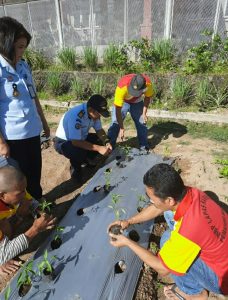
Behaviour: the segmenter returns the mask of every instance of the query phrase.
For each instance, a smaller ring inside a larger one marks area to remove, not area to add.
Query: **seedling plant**
[[[112,194],[112,198],[111,203],[108,207],[112,209],[115,216],[115,220],[117,221],[121,219],[120,218],[122,214],[126,214],[126,212],[124,208],[120,207],[120,199],[122,196],[123,195],[116,194]],[[117,235],[121,233],[121,226],[119,225],[114,225],[110,227],[110,232]]]
[[[4,300],[8,300],[10,296],[11,290],[11,289],[10,285],[9,285],[6,290],[4,296]]]
[[[145,195],[141,194],[143,195],[137,195],[138,200],[137,201],[137,208],[138,212],[142,211],[142,210],[147,203],[148,202]]]
[[[27,293],[30,289],[32,284],[31,276],[34,275],[36,275],[36,273],[33,269],[33,260],[28,263],[28,264],[23,266],[22,269],[21,273],[20,273],[18,278],[17,281],[17,286],[19,289],[19,295],[23,297],[23,296],[27,294]]]
[[[51,212],[51,208],[53,204],[53,203],[46,200],[44,200],[39,204],[38,209],[41,213],[49,213]]]
[[[65,227],[61,226],[57,226],[56,228],[54,237],[51,243],[51,246],[52,250],[57,249],[60,247],[62,243],[61,234],[64,230]]]
[[[43,274],[48,276],[49,275],[53,274],[54,272],[54,270],[52,264],[53,260],[57,259],[56,258],[56,256],[52,256],[50,260],[48,257],[48,251],[47,248],[44,252],[43,257],[43,259],[38,265],[39,274],[41,275],[43,272]]]
[[[109,192],[110,191],[111,183],[111,178],[110,178],[112,170],[111,169],[107,169],[104,173],[105,179],[105,183],[104,187],[105,191]]]

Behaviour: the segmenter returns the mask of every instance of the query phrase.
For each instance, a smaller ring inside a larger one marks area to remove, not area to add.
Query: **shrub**
[[[85,65],[85,67],[92,71],[96,71],[98,67],[98,60],[97,49],[92,47],[85,47],[83,51],[83,61]]]
[[[77,99],[81,99],[83,97],[84,91],[83,84],[81,80],[80,79],[76,79],[76,78],[72,80],[71,83],[71,90]]]
[[[217,34],[213,36],[213,31],[206,30],[202,33],[206,38],[206,40],[201,42],[196,46],[189,49],[187,53],[187,57],[184,63],[184,70],[187,74],[202,73],[208,72],[213,70],[213,68],[220,66],[224,67],[228,65],[228,38],[223,39]]]
[[[96,77],[90,81],[89,87],[92,92],[92,94],[101,94],[101,95],[105,93],[105,82],[103,78],[96,76],[98,77]]]
[[[185,106],[189,104],[192,96],[192,88],[190,83],[185,79],[181,77],[178,77],[174,79],[174,80],[171,87],[171,97],[173,101],[173,104],[175,108],[179,108],[183,106]]]
[[[30,66],[32,70],[42,70],[46,69],[50,66],[51,62],[49,58],[44,55],[42,51],[38,51],[28,48],[25,51],[23,56],[26,61],[27,61]]]
[[[61,81],[60,74],[52,72],[48,74],[47,80],[47,84],[49,89],[53,95],[57,96],[62,94],[63,92],[63,86]]]
[[[76,68],[76,60],[77,56],[75,50],[67,47],[62,49],[58,52],[57,56],[63,66],[68,70],[75,70]]]
[[[206,109],[207,107],[207,100],[212,91],[212,87],[211,84],[208,79],[203,79],[205,80],[200,80],[198,85],[196,87],[196,92],[195,99],[196,97],[195,103],[198,107],[202,109]]]

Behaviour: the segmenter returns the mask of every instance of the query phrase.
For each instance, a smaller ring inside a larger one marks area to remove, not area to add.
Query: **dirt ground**
[[[192,139],[183,129],[182,131],[177,123],[177,130],[164,129],[163,131],[156,129],[156,126],[150,130],[150,142],[154,152],[163,156],[167,156],[175,158],[176,164],[181,173],[181,175],[187,185],[194,186],[205,191],[210,191],[212,196],[221,201],[227,209],[228,186],[227,179],[219,177],[218,166],[214,163],[216,155],[227,155],[227,144],[217,142],[206,139]],[[56,209],[56,215],[60,218],[64,215],[74,199],[80,192],[84,188],[79,186],[70,180],[69,167],[69,161],[65,158],[55,152],[52,142],[50,146],[42,150],[43,163],[42,176],[42,183],[44,195],[47,199],[53,201],[57,204]],[[148,266],[144,266],[142,270],[139,282],[135,296],[135,300],[165,300],[162,291],[164,282],[170,282],[170,278],[159,278]],[[158,220],[162,223],[157,223],[149,240],[157,244],[160,236],[165,227],[163,220]],[[51,124],[52,136],[54,136],[56,126],[62,114],[55,114],[50,112],[46,114],[49,123]],[[33,251],[46,236],[39,237],[30,248],[30,254],[23,255],[22,258],[26,259],[30,256],[32,249]],[[131,137],[129,141],[129,145],[135,145],[135,130],[128,130],[126,134]],[[89,170],[87,178],[84,178],[86,186],[86,180],[93,175],[93,174],[99,166],[93,170]],[[4,287],[9,277],[0,282],[0,290]],[[213,295],[211,295],[210,299],[221,299]]]

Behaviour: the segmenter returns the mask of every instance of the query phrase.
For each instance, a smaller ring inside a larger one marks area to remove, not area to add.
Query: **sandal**
[[[175,282],[169,290],[170,291],[179,299],[182,300],[186,300],[182,295],[175,290],[177,288],[177,284],[176,286]]]

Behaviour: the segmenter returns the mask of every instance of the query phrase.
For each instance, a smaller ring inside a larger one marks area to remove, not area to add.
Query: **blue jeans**
[[[212,269],[211,269],[198,257],[193,263],[185,275],[179,276],[171,274],[171,276],[175,282],[178,288],[183,292],[188,295],[195,295],[200,293],[204,289],[218,294],[222,293],[219,287],[219,281],[217,276]],[[163,214],[170,229],[166,230],[162,236],[160,242],[160,246],[161,248],[169,238],[174,225],[173,218],[173,211],[168,211]]]
[[[130,112],[132,118],[135,124],[135,125],[137,132],[137,136],[139,141],[139,145],[140,147],[144,146],[147,147],[149,146],[147,137],[148,133],[148,130],[146,124],[144,124],[142,116],[143,111],[144,103],[143,101],[139,101],[141,102],[131,104],[125,103],[123,105],[121,112],[123,120],[124,120],[128,112]],[[112,123],[108,131],[108,136],[113,147],[114,145],[115,147],[116,142],[120,129],[116,119],[116,111],[115,106],[113,106],[112,113]]]

